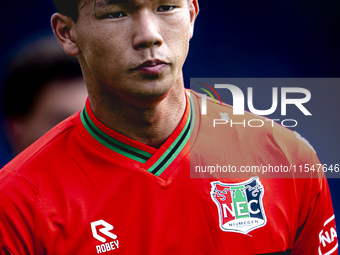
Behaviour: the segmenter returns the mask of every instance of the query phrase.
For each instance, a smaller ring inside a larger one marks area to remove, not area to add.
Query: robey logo
[[[99,220],[91,223],[91,227],[92,233],[94,238],[103,243],[104,244],[98,245],[96,247],[97,254],[104,253],[110,251],[112,251],[119,248],[119,240],[117,239],[117,235],[114,234],[110,232],[114,227],[110,224],[103,220]],[[107,240],[103,235],[109,238],[114,240],[115,241],[110,241],[110,239],[107,243]],[[98,234],[97,230],[103,234],[102,236]],[[97,227],[99,226],[103,226],[101,228]]]

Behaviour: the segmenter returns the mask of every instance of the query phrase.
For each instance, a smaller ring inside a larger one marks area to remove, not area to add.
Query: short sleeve
[[[320,186],[320,190],[312,199],[309,203],[306,219],[300,219],[301,225],[298,230],[294,244],[292,254],[298,254],[325,255],[338,254],[338,244],[335,220],[328,184],[326,178],[320,179],[313,179],[315,185],[316,181],[318,181]]]
[[[289,163],[297,167],[297,168],[306,166],[315,170],[297,172],[295,176],[296,189],[298,194],[298,214],[297,231],[295,235],[295,240],[293,245],[292,254],[325,255],[338,254],[338,245],[336,228],[333,208],[327,180],[323,171],[319,169],[321,164],[314,149],[307,140],[297,133],[278,125],[273,129],[273,134],[275,141],[280,147]]]

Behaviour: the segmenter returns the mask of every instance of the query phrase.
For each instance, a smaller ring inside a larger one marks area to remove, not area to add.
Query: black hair
[[[67,16],[71,17],[74,22],[77,22],[78,18],[78,7],[80,0],[53,0],[55,6],[57,11],[58,12]]]
[[[43,89],[48,86],[49,82],[59,79],[69,79],[82,77],[81,69],[77,58],[67,55],[54,37],[55,36],[50,36],[42,38],[35,42],[28,45],[21,49],[17,55],[13,58],[9,65],[4,82],[3,99],[3,107],[5,116],[11,118],[23,117],[30,113],[34,106],[34,103]]]

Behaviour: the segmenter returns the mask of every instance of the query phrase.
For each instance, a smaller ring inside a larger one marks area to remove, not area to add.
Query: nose
[[[157,19],[158,18],[154,16],[154,14],[147,11],[141,11],[136,15],[136,19],[134,21],[134,26],[135,28],[133,40],[133,45],[134,49],[138,50],[140,49],[147,48],[155,46],[161,46],[163,43],[163,39],[160,33],[159,28],[160,30],[159,25]]]

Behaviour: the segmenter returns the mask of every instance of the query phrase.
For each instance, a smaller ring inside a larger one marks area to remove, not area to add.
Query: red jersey
[[[121,135],[108,128],[97,119],[92,112],[88,100],[85,109],[64,121],[14,159],[0,171],[0,254],[52,254],[59,255],[82,254],[231,254],[337,254],[337,239],[334,216],[327,181],[323,178],[289,178],[281,179],[257,177],[253,175],[246,178],[218,178],[214,175],[209,178],[190,178],[190,167],[216,164],[216,160],[235,165],[254,165],[260,162],[275,164],[319,163],[315,153],[289,130],[277,125],[272,128],[251,129],[246,131],[241,125],[227,131],[222,126],[213,130],[210,123],[219,112],[231,113],[230,106],[218,106],[208,102],[209,115],[201,117],[199,107],[199,99],[193,93],[190,101],[187,95],[187,106],[183,117],[178,126],[160,148],[156,149]],[[243,118],[251,118],[249,113]]]

